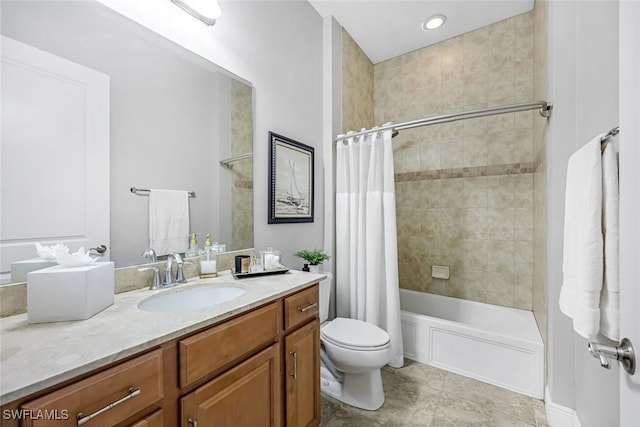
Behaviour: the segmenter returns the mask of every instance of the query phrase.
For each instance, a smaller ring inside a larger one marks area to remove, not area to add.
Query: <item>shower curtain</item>
[[[393,355],[389,365],[400,368],[403,364],[403,349],[400,316],[396,217],[392,138],[392,130],[378,131],[374,130],[364,136],[352,137],[347,136],[337,142],[336,201],[336,276],[337,316],[362,320],[377,325],[389,334]]]

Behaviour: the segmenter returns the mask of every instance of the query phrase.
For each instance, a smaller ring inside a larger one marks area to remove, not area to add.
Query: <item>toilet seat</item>
[[[375,351],[387,348],[390,344],[390,339],[387,332],[376,326],[357,319],[341,318],[337,318],[321,328],[320,334],[322,339],[336,346],[352,350],[363,351]]]

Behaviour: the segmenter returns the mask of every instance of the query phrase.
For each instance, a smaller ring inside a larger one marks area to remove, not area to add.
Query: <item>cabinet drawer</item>
[[[164,427],[163,420],[163,414],[162,410],[159,410],[130,426],[131,427]]]
[[[33,417],[23,421],[23,426],[50,426],[53,422],[57,426],[74,426],[82,424],[88,427],[114,425],[121,422],[162,399],[163,395],[162,353],[159,349],[113,367],[22,405]],[[46,415],[41,419],[35,415]],[[53,416],[57,421],[51,421]]]
[[[318,316],[319,312],[319,289],[318,284],[313,285],[313,286],[295,294],[287,297],[284,300],[284,324],[285,330],[288,330],[307,321],[307,320]]]
[[[180,386],[185,387],[203,378],[225,366],[250,354],[255,350],[275,341],[278,333],[278,321],[280,314],[280,306],[277,302],[253,311],[187,338],[179,341]]]

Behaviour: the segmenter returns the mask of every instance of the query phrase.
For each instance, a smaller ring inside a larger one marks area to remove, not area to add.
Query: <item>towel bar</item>
[[[136,194],[141,193],[145,193],[141,195],[147,195],[152,191],[149,189],[144,189],[135,187],[131,187],[130,190],[130,192]],[[196,195],[195,191],[189,191],[188,193],[189,197],[194,198],[196,197]]]

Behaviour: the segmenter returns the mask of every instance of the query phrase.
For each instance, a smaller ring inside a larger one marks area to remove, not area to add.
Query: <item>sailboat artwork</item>
[[[270,185],[271,193],[269,202],[270,206],[270,223],[285,222],[313,222],[313,148],[281,136],[270,133],[271,139],[271,160],[270,158],[271,180]]]
[[[288,178],[289,184],[288,190],[283,194],[276,194],[278,205],[279,205],[276,209],[283,213],[291,208],[295,209],[295,211],[305,211],[308,207],[308,200],[305,205],[305,199],[301,194],[296,181],[295,170],[296,172],[295,163],[293,160],[289,159],[288,164],[288,168],[289,174]]]

